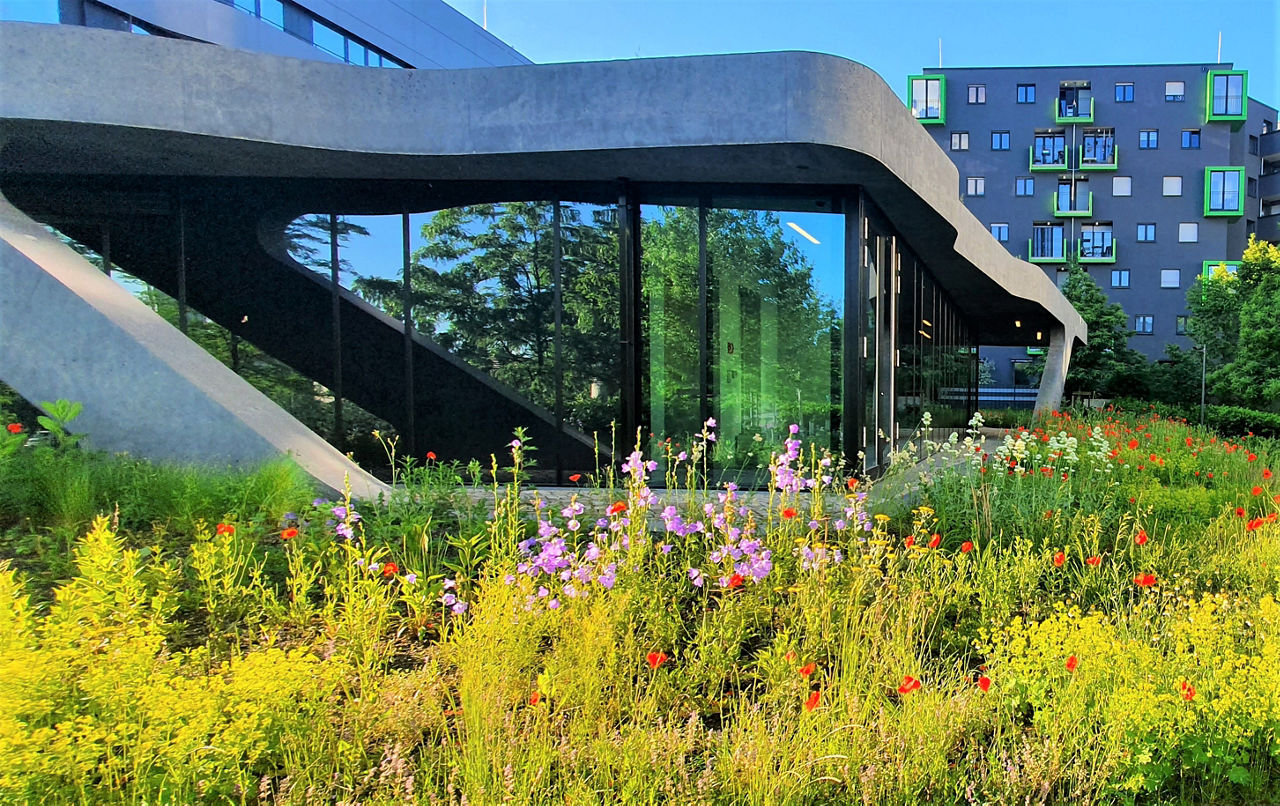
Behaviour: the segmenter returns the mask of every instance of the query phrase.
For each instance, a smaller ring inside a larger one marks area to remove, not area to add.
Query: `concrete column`
[[[1065,382],[1069,366],[1074,338],[1068,335],[1062,325],[1056,324],[1050,327],[1049,340],[1044,371],[1041,380],[1034,410],[1038,414],[1060,408],[1065,386]]]

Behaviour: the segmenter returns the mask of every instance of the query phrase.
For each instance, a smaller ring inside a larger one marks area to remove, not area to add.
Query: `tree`
[[[1062,288],[1063,294],[1081,316],[1088,328],[1088,345],[1073,351],[1065,386],[1066,393],[1087,392],[1109,395],[1146,394],[1146,362],[1142,355],[1128,345],[1128,338],[1131,334],[1123,308],[1117,303],[1109,302],[1104,292],[1073,257],[1068,259],[1068,278]],[[1042,372],[1044,358],[1036,359],[1035,369]]]
[[[1280,408],[1280,248],[1251,236],[1237,271],[1231,274],[1224,266],[1217,266],[1209,276],[1198,279],[1188,292],[1188,305],[1191,311],[1188,331],[1196,345],[1207,350],[1207,361],[1211,368],[1207,381],[1214,394],[1225,402],[1265,408]]]

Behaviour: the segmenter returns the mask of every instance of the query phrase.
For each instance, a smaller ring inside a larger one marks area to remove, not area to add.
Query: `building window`
[[[1185,83],[1182,81],[1167,81],[1165,84],[1165,100],[1168,102],[1181,102],[1185,100]]]
[[[1158,130],[1152,129],[1144,129],[1139,131],[1139,149],[1149,150],[1158,148]]]
[[[1249,154],[1254,155],[1258,155],[1259,139],[1256,135],[1249,135],[1248,144]]]
[[[968,177],[966,181],[966,196],[973,197],[985,196],[985,177]]]
[[[1178,239],[1180,243],[1193,243],[1198,242],[1198,223],[1194,222],[1183,222],[1179,224],[1179,237]]]
[[[1186,149],[1199,149],[1200,145],[1201,133],[1199,129],[1183,129],[1182,134],[1181,148]]]
[[[1182,176],[1164,176],[1163,180],[1162,195],[1167,196],[1182,196]]]
[[[1239,118],[1244,116],[1244,105],[1246,77],[1245,72],[1217,72],[1210,72],[1210,119],[1225,118]]]
[[[1114,250],[1113,231],[1111,222],[1081,224],[1078,253],[1081,258],[1099,259],[1106,258],[1114,258]]]
[[[986,86],[983,84],[970,84],[968,87],[968,104],[986,104]]]
[[[1062,224],[1045,222],[1033,224],[1030,255],[1031,259],[1047,259],[1062,260],[1064,256],[1064,228]]]
[[[1141,334],[1149,335],[1153,333],[1154,316],[1150,315],[1135,315],[1134,320],[1134,333]]]
[[[1130,270],[1124,269],[1116,269],[1111,271],[1111,287],[1121,289],[1130,288]]]
[[[1007,242],[1009,238],[1009,227],[1008,223],[994,223],[990,225],[990,230],[994,238],[1001,242]]]
[[[1131,177],[1125,176],[1116,176],[1112,178],[1113,188],[1112,192],[1114,197],[1127,197],[1132,195],[1131,183],[1132,183]]]
[[[1018,196],[1034,196],[1034,178],[1028,177],[1020,177],[1016,179],[1015,194]]]
[[[1244,202],[1240,192],[1245,169],[1231,167],[1211,167],[1205,169],[1205,214],[1243,215]]]
[[[1175,319],[1175,331],[1176,335],[1186,335],[1188,331],[1188,325],[1189,317],[1186,315],[1177,315]]]
[[[951,132],[951,151],[967,151],[969,148],[969,132]]]
[[[1010,150],[1010,132],[1006,131],[993,131],[991,134],[991,146],[992,150]]]
[[[945,122],[945,78],[941,76],[912,76],[909,83],[910,89],[909,107],[914,118],[925,124],[939,124]]]
[[[1017,84],[1017,103],[1022,104],[1031,104],[1035,103],[1036,97],[1036,84]]]
[[[1139,223],[1137,226],[1137,242],[1154,242],[1156,239],[1156,223]]]
[[[1247,179],[1247,195],[1251,198],[1257,198],[1258,194],[1258,180],[1251,177]]]
[[[1180,269],[1162,269],[1160,276],[1160,287],[1163,289],[1176,289],[1180,287]]]
[[[1131,103],[1134,99],[1134,84],[1130,82],[1115,83],[1115,101],[1118,103]]]
[[[1064,132],[1051,130],[1037,132],[1034,137],[1031,158],[1032,165],[1057,166],[1066,167],[1066,141]]]

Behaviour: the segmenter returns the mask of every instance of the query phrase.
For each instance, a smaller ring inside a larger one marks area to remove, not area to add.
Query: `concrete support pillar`
[[[1045,364],[1034,409],[1035,413],[1039,414],[1060,408],[1065,386],[1065,382],[1069,366],[1074,337],[1067,334],[1064,327],[1058,323],[1050,327],[1049,338]]]

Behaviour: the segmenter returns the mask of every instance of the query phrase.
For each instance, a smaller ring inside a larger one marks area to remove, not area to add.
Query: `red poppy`
[[[984,675],[978,678],[977,683],[978,687],[984,692],[989,691],[991,684],[990,678]]]
[[[383,567],[382,572],[383,576],[388,578],[396,574],[399,570],[397,564],[389,561]]]
[[[934,533],[928,545],[929,549],[935,549],[939,547],[942,541],[941,535],[938,533]]]
[[[1134,581],[1135,584],[1140,587],[1150,587],[1156,584],[1156,578],[1154,574],[1149,573],[1146,573],[1135,576]]]
[[[820,701],[820,691],[814,690],[804,702],[804,708],[806,712],[811,712],[817,707]]]
[[[1262,471],[1262,476],[1263,480],[1270,480],[1273,476],[1272,472],[1268,467]]]
[[[576,473],[569,476],[569,481],[577,483],[581,478],[581,474]]]
[[[1047,521],[1048,520],[1052,519],[1054,515],[1054,510],[1046,510],[1044,517]]]
[[[1257,455],[1253,453],[1247,453],[1247,461],[1252,462],[1256,461]]]
[[[541,700],[541,695],[539,691],[534,691],[529,698],[529,704],[533,706],[538,705]]]
[[[216,527],[216,534],[221,535],[225,534],[230,535],[235,533],[235,527],[232,525],[223,523],[219,523]]]
[[[607,514],[611,516],[623,512],[627,509],[627,504],[623,501],[616,501],[607,509]]]
[[[1135,537],[1135,543],[1140,546],[1145,545],[1149,539],[1147,534],[1144,530],[1140,529]]]
[[[1179,687],[1183,699],[1188,702],[1192,701],[1196,694],[1196,689],[1185,680],[1181,682]]]
[[[432,451],[428,451],[426,455],[427,460],[432,461],[437,460],[437,455]]]
[[[1132,450],[1137,448],[1139,444],[1137,439],[1131,439],[1128,443],[1128,448]]]
[[[970,541],[965,541],[961,546],[961,553],[968,553],[973,550],[974,544]]]
[[[915,542],[914,536],[909,536],[904,539],[904,545],[908,548],[912,547]]]
[[[794,518],[798,514],[796,509],[790,507],[783,509],[782,514],[782,518],[789,519]]]
[[[784,656],[784,660],[788,662],[793,662],[797,657],[795,651],[788,651]]]
[[[289,540],[297,537],[299,533],[299,529],[291,527],[283,530],[281,533],[282,540]]]
[[[1251,490],[1251,494],[1255,496],[1261,495],[1263,491],[1260,486],[1254,486]]]
[[[1069,673],[1074,673],[1078,665],[1078,660],[1075,655],[1071,655],[1065,662],[1065,667]]]
[[[729,577],[728,584],[728,588],[733,589],[740,587],[744,582],[744,578],[741,574],[735,573]]]
[[[921,682],[917,679],[909,675],[904,676],[902,684],[898,688],[898,693],[904,695],[921,687]]]
[[[816,670],[816,663],[811,662],[798,669],[799,674],[803,677],[808,677]]]
[[[1239,517],[1246,517],[1246,510],[1242,507],[1236,507],[1235,514]]]
[[[646,661],[650,668],[655,670],[665,662],[668,660],[668,655],[663,652],[651,652],[646,655]]]
[[[22,432],[23,426],[19,423],[11,423],[6,426],[7,431],[12,434],[18,434]]]
[[[1193,438],[1191,437],[1186,437],[1185,442],[1186,446],[1191,447],[1193,444]]]
[[[1065,552],[1059,551],[1054,554],[1053,558],[1053,562],[1056,567],[1061,567],[1065,562]]]
[[[1090,566],[1095,567],[1099,566],[1102,560],[1100,556],[1094,555],[1086,559],[1086,563]]]
[[[1246,525],[1246,531],[1251,532],[1261,527],[1266,522],[1266,519],[1260,517],[1249,521]]]
[[[846,483],[846,485],[849,490],[853,490],[858,484],[858,480],[855,478],[849,478]]]

